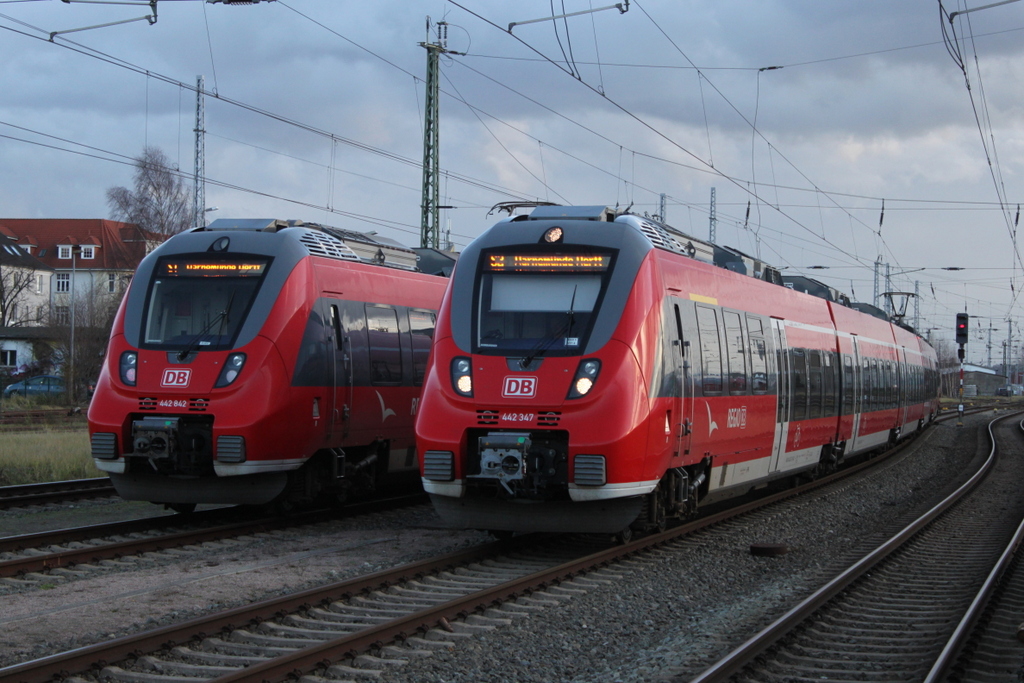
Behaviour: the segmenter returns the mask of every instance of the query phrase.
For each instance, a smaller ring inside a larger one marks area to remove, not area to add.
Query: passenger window
[[[753,337],[750,340],[751,366],[751,388],[753,394],[764,394],[768,392],[767,369],[767,357],[765,340],[761,338]]]
[[[808,410],[807,417],[811,419],[822,417],[822,401],[823,385],[821,351],[816,349],[807,351],[808,397]]]
[[[802,420],[807,418],[807,407],[808,389],[807,384],[806,353],[804,349],[791,349],[791,369],[793,381],[792,396],[792,420]]]
[[[822,370],[823,378],[823,416],[831,417],[836,415],[836,369],[832,351],[823,351],[823,366]]]
[[[366,310],[371,382],[375,384],[400,384],[402,377],[401,349],[397,313],[394,309],[381,306],[366,305]]]
[[[714,309],[697,306],[698,328],[702,358],[702,388],[704,394],[717,394],[722,392],[722,363],[721,352],[718,334],[718,323],[716,313]]]
[[[854,368],[852,356],[843,355],[842,400],[842,414],[846,415],[854,413],[855,386],[854,385]]]
[[[739,314],[732,312],[724,311],[723,316],[726,334],[726,344],[729,366],[729,392],[734,395],[745,394],[747,390],[746,363],[745,343]]]

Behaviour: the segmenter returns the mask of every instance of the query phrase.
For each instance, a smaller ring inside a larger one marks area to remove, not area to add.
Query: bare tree
[[[165,154],[158,147],[146,146],[141,156],[135,158],[136,168],[134,179],[134,191],[120,186],[107,189],[107,200],[113,219],[135,224],[146,230],[163,235],[171,235],[190,229],[193,215],[190,196],[190,189],[181,176],[171,165]]]
[[[60,295],[51,323],[53,340],[52,355],[55,361],[64,368],[63,373],[68,382],[71,400],[84,395],[86,388],[94,383],[99,375],[114,319],[123,296],[123,292],[109,293],[94,289],[91,293],[78,295],[73,300],[67,295]],[[70,306],[75,308],[75,324],[73,330],[70,323]],[[72,339],[75,347],[72,355]]]
[[[38,312],[31,309],[30,296],[36,286],[37,276],[35,271],[20,267],[9,265],[0,265],[0,327],[17,327],[25,325],[39,324]]]

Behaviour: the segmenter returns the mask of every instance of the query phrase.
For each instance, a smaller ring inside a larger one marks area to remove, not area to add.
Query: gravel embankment
[[[568,681],[594,683],[689,680],[845,567],[888,535],[896,520],[913,519],[936,499],[955,489],[960,476],[972,466],[980,446],[987,448],[977,429],[992,417],[968,418],[964,429],[937,425],[914,445],[915,454],[863,482],[823,496],[786,504],[772,514],[762,514],[704,531],[674,547],[628,563],[628,575],[603,590],[592,591],[436,654],[384,672],[381,682],[417,681],[430,682]],[[793,550],[778,557],[753,557],[749,551],[751,543],[787,543]]]
[[[577,681],[581,682],[687,680],[840,570],[886,535],[897,519],[910,519],[955,485],[985,443],[977,429],[991,417],[968,418],[963,429],[938,424],[914,444],[915,454],[860,483],[820,496],[806,497],[734,523],[723,524],[614,569],[622,578],[490,632],[480,634],[400,667],[387,667],[378,680],[388,682]],[[55,583],[52,588],[5,594],[0,618],[0,667],[205,613],[435,555],[488,539],[485,533],[444,530],[429,508],[422,507],[386,515],[375,515],[206,545],[196,549],[159,553],[95,577]],[[36,514],[63,520],[61,511],[0,513],[0,534],[20,533],[12,527],[47,527]],[[753,557],[749,551],[751,543],[788,543],[792,551],[777,557]],[[80,506],[76,520],[60,526],[84,525],[90,513],[109,516],[101,504]]]

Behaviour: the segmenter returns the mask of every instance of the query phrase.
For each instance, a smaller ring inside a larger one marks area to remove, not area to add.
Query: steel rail
[[[135,539],[85,548],[65,550],[41,555],[33,555],[0,561],[0,577],[5,577],[86,563],[195,544],[252,533],[296,526],[323,521],[326,515],[322,509],[281,517],[273,517],[244,521],[141,539]],[[346,506],[343,511],[347,516],[426,503],[426,494],[414,494],[409,496],[394,497]],[[79,528],[62,532],[74,536],[73,540],[79,540],[93,528],[109,534],[109,527],[120,527],[125,524],[131,527],[152,528],[144,526],[148,520],[134,520],[130,522]],[[153,525],[158,528],[190,521],[185,516],[153,518],[160,521]],[[39,536],[47,537],[48,532],[42,532]],[[125,533],[125,529],[118,529],[118,533]],[[14,537],[15,541],[27,537]]]
[[[1024,520],[1023,520],[997,562],[988,575],[982,586],[926,677],[923,683],[935,683],[946,678],[956,662],[956,659],[988,604],[991,597],[1017,552],[1024,537]],[[1024,433],[1024,420],[1017,427]]]
[[[293,678],[298,670],[309,669],[353,656],[357,653],[438,625],[445,619],[461,616],[618,560],[667,543],[698,530],[825,486],[875,465],[904,450],[914,440],[907,440],[885,453],[799,487],[781,492],[686,523],[674,528],[596,553],[493,587],[466,596],[456,602],[425,609],[402,618],[400,622],[389,622],[325,643],[320,643],[217,679],[218,683],[255,680],[280,681]],[[16,682],[40,683],[82,672],[146,652],[169,648],[192,640],[357,594],[380,589],[427,574],[529,546],[537,540],[526,536],[480,546],[464,551],[281,597],[133,635],[1,669],[0,680]]]
[[[996,418],[989,423],[988,430],[992,443],[988,458],[971,478],[943,500],[884,543],[816,591],[695,678],[691,679],[690,683],[720,683],[725,681],[777,641],[782,638],[852,583],[905,543],[982,481],[993,465],[997,449],[992,425],[1015,416],[1007,415]]]
[[[116,491],[108,477],[9,486],[0,488],[0,509],[88,498],[96,498],[116,495]]]

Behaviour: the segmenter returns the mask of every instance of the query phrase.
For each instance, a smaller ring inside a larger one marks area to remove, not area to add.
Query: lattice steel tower
[[[204,76],[197,75],[196,98],[195,139],[194,162],[194,207],[193,227],[205,227],[205,131],[204,90]]]
[[[422,193],[421,214],[421,247],[439,248],[440,165],[439,159],[439,55],[448,52],[446,48],[447,34],[447,22],[437,22],[437,39],[436,43],[424,42],[419,44],[428,52],[426,83]],[[429,40],[430,22],[429,17],[427,21],[428,40]]]

